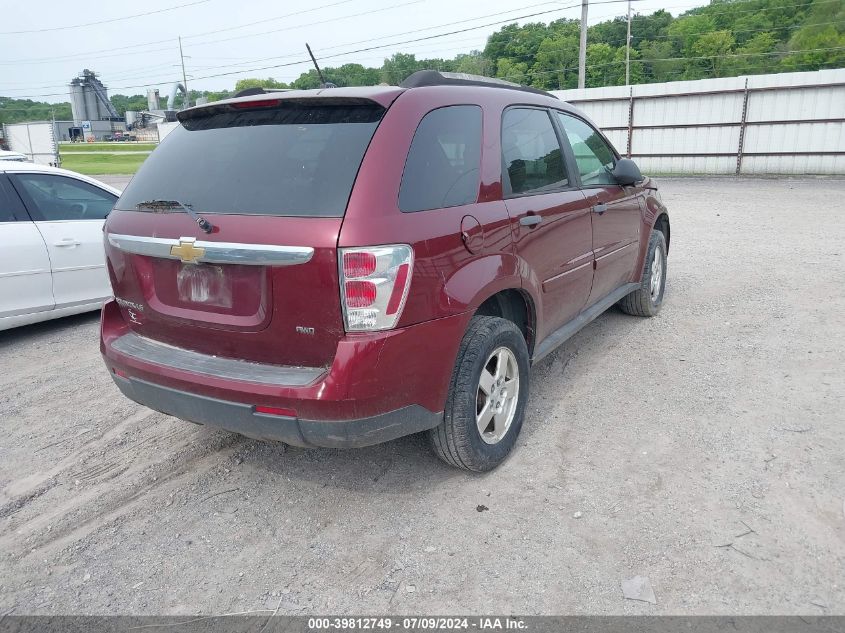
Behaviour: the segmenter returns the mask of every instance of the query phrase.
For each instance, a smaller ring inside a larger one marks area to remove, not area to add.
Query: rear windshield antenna
[[[321,83],[321,88],[331,88],[338,87],[332,83],[326,82],[321,70],[311,49],[309,44],[306,42],[306,47],[313,63],[315,67],[319,78]]]

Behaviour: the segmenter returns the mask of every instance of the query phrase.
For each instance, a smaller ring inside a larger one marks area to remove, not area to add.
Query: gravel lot
[[[0,613],[203,614],[279,608],[279,613],[774,614],[845,614],[845,257],[845,180],[665,179],[662,189],[673,223],[666,305],[658,317],[647,321],[610,310],[535,369],[526,424],[514,455],[500,468],[482,477],[451,469],[433,457],[419,436],[354,451],[306,450],[259,442],[182,422],[142,408],[122,397],[102,366],[97,345],[97,315],[90,314],[0,333]],[[637,575],[649,577],[657,604],[625,600],[620,582]]]

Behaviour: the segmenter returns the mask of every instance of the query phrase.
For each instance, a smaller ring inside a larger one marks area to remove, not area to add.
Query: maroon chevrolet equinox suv
[[[361,447],[424,431],[437,455],[454,466],[481,472],[497,466],[513,448],[525,417],[530,367],[615,303],[630,315],[654,316],[663,304],[670,225],[654,183],[618,153],[588,117],[548,93],[492,79],[422,70],[397,86],[266,92],[193,107],[177,114],[181,125],[165,138],[126,188],[105,224],[105,244],[114,297],[102,311],[101,350],[116,385],[132,400],[169,415],[258,438],[307,447]]]

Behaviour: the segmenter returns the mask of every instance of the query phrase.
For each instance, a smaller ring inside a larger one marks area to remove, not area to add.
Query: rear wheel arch
[[[494,293],[481,302],[475,312],[476,316],[489,316],[502,318],[512,322],[517,326],[523,335],[530,354],[532,354],[536,336],[536,313],[533,301],[529,295],[521,289],[509,288]]]
[[[663,211],[656,219],[653,228],[663,233],[666,244],[666,250],[668,255],[670,243],[670,224],[668,214]]]

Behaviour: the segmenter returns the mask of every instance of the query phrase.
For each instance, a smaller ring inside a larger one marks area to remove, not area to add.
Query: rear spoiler
[[[352,106],[360,109],[356,112],[356,122],[371,122],[380,120],[387,108],[372,99],[358,97],[326,96],[289,97],[267,95],[262,100],[259,93],[252,98],[234,99],[198,106],[177,112],[177,119],[188,130],[210,129],[218,127],[247,126],[284,123],[295,124],[312,122],[314,109],[329,108],[335,109],[341,106]],[[337,110],[337,115],[349,122],[349,115]],[[331,117],[324,118],[323,122],[332,122]]]

